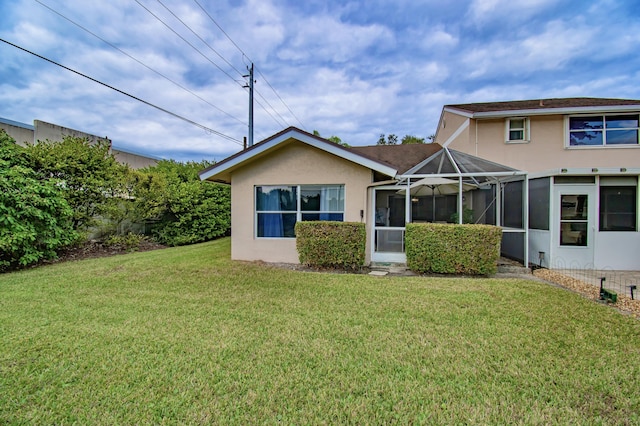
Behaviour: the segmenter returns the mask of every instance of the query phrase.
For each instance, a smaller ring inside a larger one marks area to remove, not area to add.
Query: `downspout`
[[[477,157],[479,156],[478,151],[478,126],[477,119],[474,120],[475,134],[475,156]]]

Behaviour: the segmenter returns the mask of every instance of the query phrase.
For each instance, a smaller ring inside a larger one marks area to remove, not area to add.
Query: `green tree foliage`
[[[67,136],[61,142],[41,141],[34,145],[29,145],[26,149],[31,161],[31,167],[39,173],[45,179],[56,179],[64,189],[65,198],[73,211],[73,221],[74,229],[81,231],[86,231],[97,224],[100,218],[108,215],[120,200],[121,185],[126,167],[118,163],[109,151],[110,146],[106,143],[90,144],[88,140]]]
[[[398,136],[394,134],[384,135],[386,134],[380,134],[377,145],[394,145],[398,144]],[[400,144],[422,144],[426,143],[425,138],[421,138],[416,136],[410,135],[406,135],[400,140]],[[428,137],[429,141],[433,141],[435,138],[435,134]]]
[[[416,136],[409,135],[405,135],[401,140],[401,144],[422,144],[426,143],[424,138],[420,138]]]
[[[395,145],[398,143],[398,139],[397,135],[393,134],[389,134],[387,137],[385,134],[380,134],[379,138],[377,142],[377,145]]]
[[[182,245],[211,240],[229,233],[231,220],[230,211],[230,188],[224,185],[201,181],[197,173],[211,164],[207,162],[195,162],[181,163],[170,160],[162,160],[155,166],[148,168],[137,174],[135,193],[137,213],[142,219],[155,222],[153,226],[153,232],[158,241],[170,245]]]
[[[345,147],[349,147],[351,146],[347,143],[342,141],[340,137],[333,135],[325,139],[327,139],[332,142]],[[314,129],[313,133],[315,136],[322,137],[319,131],[315,130]]]
[[[72,211],[64,196],[65,191],[60,181],[54,178],[43,179],[41,175],[28,166],[29,158],[24,149],[16,145],[14,140],[7,135],[4,131],[0,129],[0,270],[18,266],[25,266],[43,259],[55,258],[57,250],[78,241],[78,235],[73,228]]]

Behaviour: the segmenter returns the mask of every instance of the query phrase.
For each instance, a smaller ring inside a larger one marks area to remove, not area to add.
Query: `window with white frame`
[[[569,131],[568,146],[572,147],[587,146],[606,146],[639,145],[639,114],[602,114],[604,115],[572,116],[568,118],[568,125]]]
[[[295,238],[295,222],[300,221],[316,221],[320,220],[335,221],[344,221],[344,185],[306,185],[272,186],[256,186],[255,192],[256,210],[256,238]]]
[[[506,119],[506,127],[505,131],[506,135],[506,143],[522,143],[529,142],[529,122],[528,118],[524,117],[514,117]]]

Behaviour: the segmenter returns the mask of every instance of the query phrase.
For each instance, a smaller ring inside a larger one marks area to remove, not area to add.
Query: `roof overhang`
[[[570,107],[556,108],[540,108],[530,109],[508,110],[481,112],[472,112],[452,107],[445,107],[444,111],[470,118],[481,119],[501,118],[519,116],[548,115],[563,115],[578,114],[601,113],[634,112],[640,110],[640,104],[636,105],[623,105],[601,106]]]
[[[206,180],[230,183],[231,173],[235,170],[244,166],[250,162],[290,143],[299,142],[380,173],[387,176],[395,177],[398,171],[389,166],[361,156],[335,143],[295,128],[291,127],[277,134],[258,143],[253,146],[218,163],[198,173],[201,180]]]

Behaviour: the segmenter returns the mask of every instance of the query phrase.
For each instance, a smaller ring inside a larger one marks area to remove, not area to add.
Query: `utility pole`
[[[244,86],[249,88],[249,117],[248,140],[248,145],[249,147],[253,146],[254,123],[253,116],[253,112],[254,80],[254,64],[252,63],[249,69],[249,75],[243,76],[249,78],[249,84]]]

